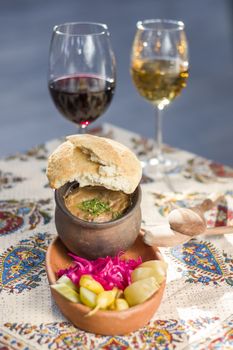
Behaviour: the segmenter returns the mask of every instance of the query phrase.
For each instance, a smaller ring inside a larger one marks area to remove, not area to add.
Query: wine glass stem
[[[79,127],[79,134],[85,134],[86,132],[86,128],[88,127],[84,126],[86,127],[80,126]]]
[[[157,106],[155,111],[156,117],[156,153],[158,161],[161,162],[163,161],[162,142],[162,112],[163,108],[160,107],[162,106]]]

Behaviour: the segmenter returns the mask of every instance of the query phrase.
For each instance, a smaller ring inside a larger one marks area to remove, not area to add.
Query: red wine
[[[58,109],[66,118],[75,123],[81,125],[87,125],[96,120],[106,110],[112,99],[114,93],[115,87],[114,81],[101,78],[94,75],[74,75],[70,76],[64,76],[49,82],[49,90],[55,104]]]

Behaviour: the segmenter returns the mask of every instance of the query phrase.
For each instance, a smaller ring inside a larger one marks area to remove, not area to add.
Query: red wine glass
[[[116,67],[114,54],[111,46],[108,28],[105,24],[86,22],[79,22],[75,23],[67,23],[54,26],[50,48],[49,59],[49,64],[48,85],[51,96],[55,105],[61,114],[67,119],[79,126],[80,131],[84,132],[87,126],[94,121],[105,112],[111,101],[114,94],[115,84]]]

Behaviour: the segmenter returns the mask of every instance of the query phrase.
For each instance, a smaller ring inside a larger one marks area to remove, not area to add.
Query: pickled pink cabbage
[[[74,259],[72,265],[68,268],[59,270],[58,277],[65,275],[70,278],[73,283],[77,285],[79,284],[79,281],[82,275],[86,274],[90,275],[97,281],[102,285],[105,290],[110,290],[114,287],[123,290],[131,283],[131,273],[136,267],[142,263],[142,258],[139,256],[137,260],[131,259],[125,260],[120,258],[123,253],[119,253],[117,256],[113,257],[108,256],[104,258],[98,258],[95,260],[88,260],[75,255],[71,253],[68,254]]]

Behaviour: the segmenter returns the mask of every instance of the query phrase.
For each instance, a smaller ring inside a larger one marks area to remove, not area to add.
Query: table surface
[[[0,160],[0,302],[0,350],[53,349],[173,349],[233,349],[233,234],[217,236],[201,236],[186,243],[172,248],[161,248],[162,253],[169,266],[166,290],[160,307],[148,325],[136,332],[125,336],[99,336],[81,331],[70,324],[59,311],[51,297],[45,270],[45,256],[47,247],[56,234],[53,216],[54,208],[53,191],[49,188],[45,173],[48,154],[63,140],[54,140],[26,152]],[[178,206],[189,206],[199,203],[210,194],[220,193],[224,195],[223,201],[209,212],[206,217],[209,226],[233,225],[233,188],[232,183],[233,173],[232,169],[186,152],[165,146],[164,149],[170,157],[179,160],[179,166],[164,180],[154,182],[150,177],[142,176],[142,206],[143,224],[150,225],[165,221],[170,210]],[[138,156],[142,157],[151,151],[151,142],[127,131],[106,124],[90,131],[98,135],[113,138],[129,146]]]

